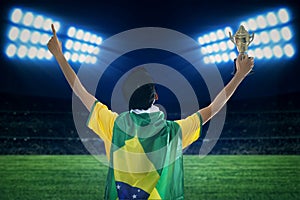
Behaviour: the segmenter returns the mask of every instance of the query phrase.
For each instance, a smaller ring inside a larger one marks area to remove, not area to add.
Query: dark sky
[[[24,62],[25,61],[10,60],[5,56],[3,51],[6,34],[6,29],[9,11],[13,7],[23,7],[42,12],[63,20],[70,24],[78,24],[85,27],[97,33],[101,33],[104,39],[121,32],[131,29],[141,27],[162,27],[172,29],[183,33],[195,39],[201,34],[214,30],[227,24],[239,23],[241,18],[281,7],[288,7],[293,14],[292,19],[295,29],[295,40],[298,44],[299,38],[298,34],[299,24],[299,19],[298,8],[295,1],[188,1],[102,1],[91,1],[87,0],[81,1],[42,1],[38,0],[18,1],[13,1],[3,0],[1,3],[1,56],[0,93],[27,94],[31,95],[60,97],[69,98],[71,94],[70,90],[55,62],[50,63]],[[241,86],[238,93],[235,98],[259,97],[265,95],[276,95],[280,94],[300,92],[299,75],[299,62],[296,54],[293,59],[283,62],[274,60],[257,62],[257,67],[255,70],[255,74],[248,78]],[[111,68],[102,80],[105,87],[99,86],[101,91],[109,98],[111,91],[108,91],[114,86],[107,83],[112,80],[117,81],[118,77],[113,74],[115,70]],[[231,77],[232,65],[227,63],[228,67],[220,66],[220,70],[225,83],[227,83]],[[196,93],[200,93],[204,86],[197,88],[198,77],[191,78],[191,71],[185,74],[189,79],[195,89]],[[141,52],[136,52],[135,56],[139,56]],[[146,59],[139,62],[152,61]],[[297,43],[296,48],[300,48]],[[155,56],[156,60],[160,56]],[[175,64],[178,61],[174,59]],[[121,59],[119,62],[125,61]]]

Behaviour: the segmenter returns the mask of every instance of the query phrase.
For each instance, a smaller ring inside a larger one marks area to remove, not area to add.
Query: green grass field
[[[202,199],[206,200],[227,199],[276,199],[281,200],[286,199],[291,200],[296,199],[300,199],[300,156],[207,156],[201,159],[197,156],[184,156],[185,182],[185,199]],[[103,199],[107,168],[92,156],[53,156],[0,156],[0,200],[8,200],[19,199],[28,200],[43,200],[47,199],[64,200],[86,200]]]

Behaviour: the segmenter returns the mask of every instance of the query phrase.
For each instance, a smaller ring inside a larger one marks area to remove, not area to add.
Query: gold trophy
[[[229,32],[229,36],[231,41],[235,44],[239,53],[240,54],[244,54],[247,52],[248,48],[248,47],[253,40],[254,38],[254,34],[253,32],[251,36],[246,29],[245,29],[243,25],[240,25],[240,26],[237,32],[232,36],[231,32]],[[234,59],[234,70],[233,74],[237,73],[236,72],[236,59]],[[252,74],[254,72],[253,70],[248,74]]]

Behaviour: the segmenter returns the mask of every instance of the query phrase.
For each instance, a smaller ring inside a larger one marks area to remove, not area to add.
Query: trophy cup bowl
[[[246,54],[248,47],[253,40],[254,38],[254,34],[253,32],[251,36],[246,29],[245,29],[243,25],[240,25],[240,26],[237,32],[236,32],[233,36],[230,31],[229,34],[230,39],[235,45],[236,46],[239,53],[240,54]],[[234,70],[232,74],[234,75],[235,74],[237,69],[236,68],[236,59],[234,59]],[[248,74],[253,74],[254,71],[252,69],[251,72]]]

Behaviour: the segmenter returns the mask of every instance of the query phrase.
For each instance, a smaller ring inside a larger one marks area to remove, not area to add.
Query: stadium
[[[105,162],[105,149],[103,141],[86,126],[89,114],[80,101],[73,93],[55,60],[47,48],[47,43],[52,36],[51,23],[55,26],[66,58],[87,88],[99,100],[118,113],[126,111],[127,107],[120,95],[120,88],[124,75],[134,67],[142,65],[153,71],[155,79],[158,83],[156,87],[159,98],[156,103],[169,121],[186,117],[210,103],[217,94],[233,77],[234,61],[238,54],[236,47],[230,40],[228,32],[234,34],[242,24],[254,37],[247,54],[255,58],[254,73],[247,76],[226,105],[209,123],[204,125],[199,139],[183,151],[184,169],[184,189],[185,199],[225,199],[300,199],[300,105],[299,62],[297,56],[299,45],[299,15],[297,1],[250,1],[246,3],[231,0],[210,2],[194,1],[146,1],[142,2],[134,1],[89,1],[79,2],[39,1],[25,1],[1,2],[1,25],[0,122],[0,199],[103,199],[108,168]],[[136,47],[130,47],[132,42],[136,41]],[[155,44],[155,37],[162,38]],[[147,39],[156,45],[149,45]]]

